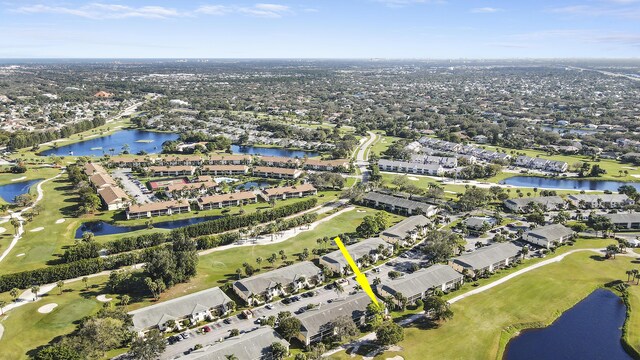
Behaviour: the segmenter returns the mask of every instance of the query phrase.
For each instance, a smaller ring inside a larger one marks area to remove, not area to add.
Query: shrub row
[[[303,201],[283,206],[279,208],[256,212],[251,214],[225,217],[176,229],[169,232],[147,234],[131,237],[126,237],[108,242],[102,246],[111,254],[117,254],[156,246],[170,241],[179,236],[184,236],[190,238],[198,238],[245,227],[251,226],[289,216],[293,214],[313,208],[317,203],[317,198],[310,198]],[[81,243],[65,251],[62,258],[65,263],[78,260],[97,257],[99,249],[90,243]]]

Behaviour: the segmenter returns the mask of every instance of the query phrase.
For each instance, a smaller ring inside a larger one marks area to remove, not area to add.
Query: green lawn
[[[44,183],[42,187],[45,194],[43,199],[39,204],[43,205],[43,210],[32,222],[25,225],[25,233],[11,252],[2,262],[0,266],[0,274],[26,270],[41,266],[65,245],[73,243],[73,237],[69,234],[75,223],[69,220],[61,224],[55,224],[56,220],[70,216],[75,209],[74,197],[68,192],[72,189],[63,176],[57,179]],[[15,230],[6,222],[3,226],[8,230],[0,236],[0,249],[9,245]],[[49,178],[59,173],[58,169],[43,168],[36,170],[30,170],[26,173],[32,172],[37,173],[36,177]],[[44,230],[37,232],[29,231],[44,226]],[[18,258],[18,254],[26,254]],[[35,193],[35,186],[32,191]]]
[[[415,359],[500,359],[504,347],[520,324],[536,323],[549,324],[562,313],[585,297],[597,287],[613,280],[626,279],[625,271],[638,266],[632,258],[619,257],[615,260],[600,260],[595,253],[582,252],[570,255],[558,263],[551,264],[522,275],[496,287],[453,304],[454,318],[435,329],[427,329],[423,323],[417,323],[406,329],[404,341],[399,344],[403,349],[398,354],[408,360]],[[631,321],[637,327],[630,333],[633,346],[640,349],[637,326],[639,319],[636,314]],[[640,306],[640,286],[631,286],[632,307]],[[375,359],[384,359],[396,355],[396,353],[387,353]],[[345,358],[341,355],[335,359]]]
[[[89,289],[85,290],[84,284],[80,281],[66,285],[61,296],[56,288],[37,302],[25,305],[11,311],[4,316],[0,317],[0,322],[5,330],[0,342],[0,359],[29,359],[27,352],[48,343],[56,337],[70,333],[75,329],[77,321],[98,311],[103,304],[94,299],[102,290],[107,277],[96,277],[89,280]],[[51,303],[59,304],[51,313],[41,314],[36,310],[42,306]]]
[[[402,138],[397,137],[389,136],[378,134],[377,138],[373,145],[370,147],[369,152],[371,154],[375,154],[379,156],[381,153],[387,150],[387,148],[395,142]]]
[[[598,164],[601,168],[605,169],[608,173],[594,179],[603,180],[630,181],[638,181],[639,179],[632,176],[631,175],[640,175],[640,169],[639,169],[631,164],[625,164],[615,160],[603,159],[594,162],[590,157],[579,155],[549,155],[543,151],[529,149],[521,150],[517,150],[500,147],[485,145],[480,145],[480,147],[495,151],[500,150],[513,155],[512,152],[519,153],[525,153],[526,156],[533,157],[540,157],[551,160],[555,160],[567,162],[570,166],[577,162],[588,162],[592,164]],[[629,175],[620,175],[618,171],[624,171],[628,171]]]
[[[297,254],[301,253],[304,248],[311,250],[318,247],[316,240],[325,236],[332,237],[344,233],[353,232],[365,216],[375,214],[375,209],[359,208],[342,214],[318,226],[312,231],[304,232],[283,242],[270,245],[240,247],[208,254],[200,257],[198,268],[198,275],[188,283],[178,285],[163,294],[161,300],[166,300],[216,286],[220,286],[230,280],[237,280],[235,270],[242,267],[244,261],[256,266],[255,258],[261,257],[265,260],[261,265],[264,271],[270,270],[270,264],[265,261],[271,254],[284,250],[289,260],[297,261]],[[402,219],[399,215],[390,215],[394,223]],[[132,304],[132,308],[139,307],[144,303]],[[282,263],[279,259],[274,265],[279,267]]]
[[[414,185],[421,189],[427,189],[430,184],[437,184],[443,187],[445,191],[445,198],[452,200],[456,200],[457,194],[466,192],[467,186],[474,186],[471,184],[465,184],[462,180],[455,184],[444,184],[434,179],[423,176],[416,176],[412,174],[399,174],[381,173],[384,184],[393,188],[395,186],[391,183],[396,177],[405,176],[409,179],[410,184]],[[531,197],[540,196],[534,190],[533,188],[519,187],[514,187],[506,189],[506,191],[510,198],[518,198],[517,188],[527,197]],[[555,191],[559,195],[576,194],[580,191],[574,190],[565,190],[559,189]],[[476,181],[490,183],[491,178],[486,180],[480,179]]]

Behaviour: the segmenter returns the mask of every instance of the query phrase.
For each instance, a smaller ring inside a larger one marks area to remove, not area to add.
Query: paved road
[[[362,178],[363,183],[367,183],[369,175],[369,171],[368,166],[369,166],[368,157],[369,153],[367,151],[371,146],[376,139],[377,135],[370,131],[368,131],[369,137],[360,147],[356,156],[355,165],[359,168]]]

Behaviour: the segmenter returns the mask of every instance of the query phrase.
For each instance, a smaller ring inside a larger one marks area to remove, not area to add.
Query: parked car
[[[268,310],[272,310],[273,309],[273,305],[272,304],[268,304],[264,307],[267,308]]]
[[[185,339],[189,338],[189,334],[185,333],[181,333],[180,336],[184,339]]]
[[[231,324],[231,319],[227,318],[222,321],[226,324]]]
[[[207,333],[213,330],[211,328],[210,326],[204,326],[202,329],[203,332]]]

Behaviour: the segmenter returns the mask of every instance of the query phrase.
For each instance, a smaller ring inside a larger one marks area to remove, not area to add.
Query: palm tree
[[[226,360],[239,360],[239,358],[233,354],[229,355],[225,355]]]
[[[618,248],[616,245],[610,244],[612,245],[607,246],[606,250],[607,254],[610,254],[614,260],[617,252],[618,252]]]
[[[84,283],[85,287],[85,289],[88,289],[88,284],[89,278],[85,276],[85,277],[82,278],[82,282]]]
[[[258,266],[259,271],[262,268],[260,267],[263,260],[263,258],[262,257],[258,257],[257,259],[256,257],[256,262]]]
[[[3,308],[7,305],[6,301],[2,300],[0,300],[0,315],[4,315]]]
[[[36,300],[37,300],[38,296],[38,291],[39,293],[40,287],[37,285],[35,285],[31,287],[31,290],[34,295]]]
[[[241,278],[242,270],[241,268],[237,268],[236,271],[235,271],[238,277],[238,280],[242,279]]]
[[[627,282],[629,282],[631,277],[631,275],[635,275],[633,274],[633,270],[628,270],[624,273],[626,273],[628,277],[627,280]]]
[[[14,231],[17,235],[18,229],[20,226],[20,221],[16,218],[14,218],[12,217],[10,222],[11,224],[14,228]]]
[[[127,306],[130,301],[130,296],[125,294],[125,295],[122,296],[120,300],[120,304],[126,309]]]
[[[345,291],[344,287],[341,284],[337,283],[336,282],[334,289],[334,290],[339,297],[345,292]]]
[[[18,288],[14,288],[10,290],[10,295],[15,303],[16,299],[17,300],[19,293],[20,290]]]
[[[61,280],[56,283],[56,287],[58,288],[59,292],[59,294],[62,294],[63,288],[65,283],[63,283],[65,282]]]

